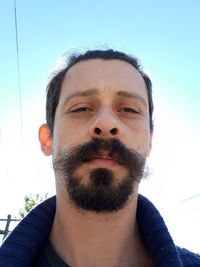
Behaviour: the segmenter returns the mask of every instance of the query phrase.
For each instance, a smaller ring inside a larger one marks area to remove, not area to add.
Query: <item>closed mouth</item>
[[[102,152],[97,154],[91,157],[88,161],[97,160],[108,161],[112,161],[118,164],[121,164],[119,158],[116,156],[111,154],[111,153],[104,151]]]

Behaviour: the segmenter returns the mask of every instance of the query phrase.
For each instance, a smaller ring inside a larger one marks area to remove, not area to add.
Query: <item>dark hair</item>
[[[47,86],[46,112],[46,121],[52,135],[53,135],[53,131],[55,115],[56,109],[59,102],[61,88],[64,77],[67,72],[72,66],[81,61],[92,59],[99,59],[108,60],[117,59],[122,60],[131,64],[142,76],[144,80],[147,89],[149,109],[150,127],[151,133],[153,130],[153,112],[154,106],[153,108],[152,89],[152,84],[150,79],[143,71],[138,61],[135,57],[126,54],[122,52],[116,51],[112,49],[107,50],[90,50],[82,54],[72,54],[69,58],[66,67],[58,72],[52,77]]]

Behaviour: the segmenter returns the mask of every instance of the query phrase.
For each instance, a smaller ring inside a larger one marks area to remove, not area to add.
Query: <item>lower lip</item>
[[[117,161],[110,159],[96,158],[91,160],[87,163],[98,166],[114,166],[118,165]]]

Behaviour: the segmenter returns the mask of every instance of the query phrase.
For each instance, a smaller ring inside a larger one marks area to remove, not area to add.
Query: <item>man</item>
[[[46,118],[48,122],[39,128],[39,138],[43,153],[48,156],[52,155],[56,184],[56,197],[47,200],[34,209],[18,226],[2,245],[0,256],[0,266],[13,267],[48,267],[52,266],[93,267],[128,267],[137,266],[141,267],[162,266],[200,266],[200,256],[175,246],[162,218],[152,203],[138,193],[139,182],[145,175],[145,162],[151,151],[153,128],[153,107],[151,82],[147,75],[143,72],[137,60],[133,57],[117,51],[109,50],[103,51],[98,50],[87,52],[81,55],[75,55],[70,58],[66,67],[60,71],[51,79],[47,88]]]

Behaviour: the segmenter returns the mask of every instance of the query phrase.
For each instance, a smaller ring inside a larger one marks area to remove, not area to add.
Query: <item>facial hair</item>
[[[118,140],[114,139],[94,139],[84,144],[79,145],[68,151],[64,150],[59,151],[53,158],[53,167],[56,174],[64,178],[67,193],[71,201],[77,208],[98,213],[104,213],[115,212],[124,207],[134,190],[135,185],[139,183],[144,175],[144,169],[146,158],[133,149],[129,149]],[[125,177],[118,178],[111,169],[105,168],[95,168],[90,172],[89,181],[88,183],[83,183],[81,182],[83,178],[79,175],[75,174],[76,170],[81,167],[81,165],[88,162],[96,156],[101,154],[103,150],[105,152],[127,171]]]

